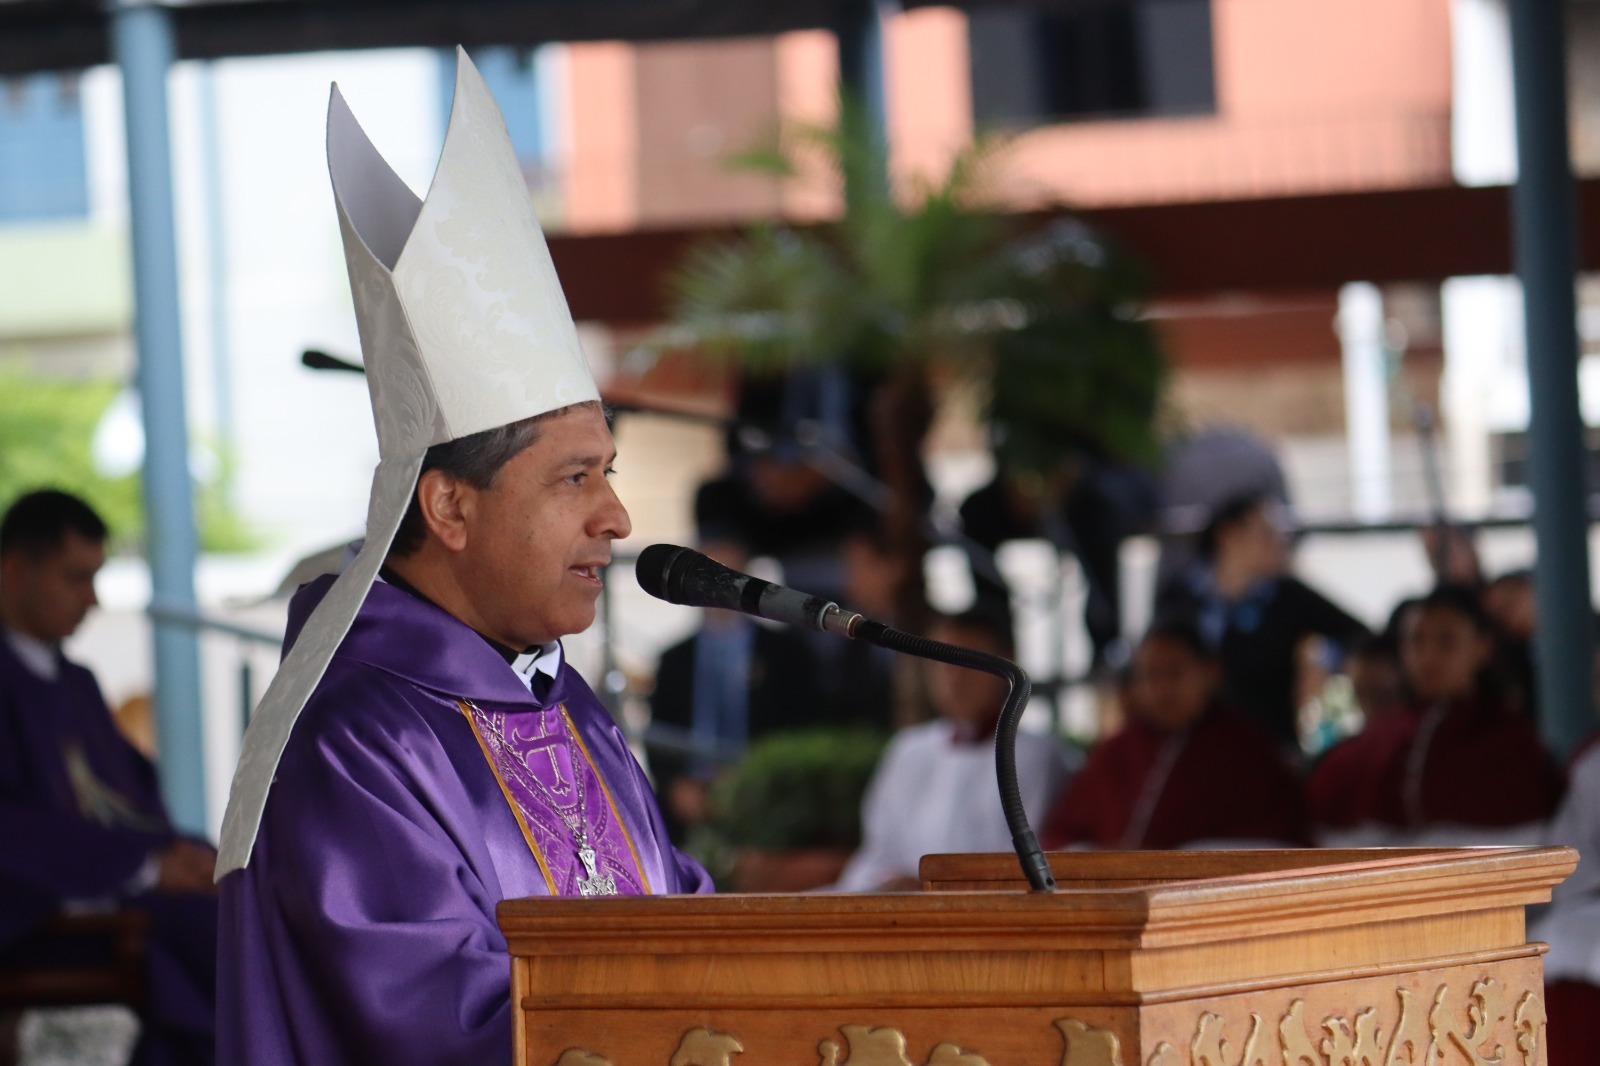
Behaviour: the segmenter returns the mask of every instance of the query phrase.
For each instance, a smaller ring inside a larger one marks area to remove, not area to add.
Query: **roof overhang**
[[[530,46],[559,41],[625,40],[634,42],[767,35],[798,30],[834,28],[848,4],[863,0],[612,0],[330,0],[195,0],[162,4],[172,12],[179,59],[207,59],[349,49],[507,45]],[[0,0],[0,76],[55,69],[80,69],[109,62],[108,11],[118,0]],[[1129,0],[1020,0],[1026,6],[1042,9],[1125,3]],[[936,6],[931,0],[905,0],[904,7]],[[986,6],[986,0],[965,0],[944,6]]]
[[[1149,265],[1157,298],[1191,297],[1226,292],[1269,292],[1335,288],[1349,281],[1439,281],[1452,276],[1513,273],[1509,188],[1443,186],[1254,200],[1109,207],[1079,211],[1077,216],[1110,234]],[[735,232],[726,226],[700,229],[648,229],[605,235],[551,234],[550,247],[575,317],[627,327],[659,322],[665,316],[665,280],[692,244]],[[1581,269],[1600,270],[1600,178],[1578,181]],[[1040,212],[1025,217],[1031,224],[1045,224],[1063,212]]]

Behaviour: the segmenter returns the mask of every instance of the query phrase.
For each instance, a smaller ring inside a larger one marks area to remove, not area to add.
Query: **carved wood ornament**
[[[1226,1033],[1227,1019],[1210,1011],[1201,1012],[1186,1056],[1165,1041],[1155,1046],[1144,1066],[1513,1066],[1512,1052],[1520,1053],[1520,1066],[1538,1066],[1546,1022],[1542,1000],[1536,992],[1525,992],[1512,1010],[1506,990],[1491,977],[1476,982],[1464,1004],[1452,1003],[1449,987],[1441,983],[1426,1010],[1411,989],[1397,988],[1398,1019],[1386,1037],[1376,1007],[1363,1008],[1351,1018],[1334,1014],[1322,1019],[1320,1038],[1308,1034],[1302,999],[1294,999],[1276,1027],[1276,1039],[1266,1033],[1262,1015],[1252,1012],[1241,1044],[1235,1045]],[[920,1066],[909,1058],[905,1034],[897,1029],[849,1023],[818,1044],[819,1066]],[[1065,1043],[1060,1066],[1124,1066],[1119,1040],[1114,1032],[1067,1017],[1053,1022]],[[729,1034],[697,1027],[684,1033],[666,1066],[734,1066],[734,1057],[746,1050],[739,1039]],[[924,1066],[992,1066],[987,1059],[950,1041],[935,1045]],[[568,1048],[552,1066],[614,1066],[606,1057],[583,1048]]]
[[[1464,1022],[1459,1003],[1452,1008],[1449,986],[1440,984],[1429,1008],[1423,1010],[1411,989],[1396,989],[1400,1014],[1386,1041],[1375,1008],[1364,1008],[1351,1019],[1333,1014],[1321,1022],[1322,1038],[1308,1035],[1303,1015],[1304,1001],[1296,998],[1280,1021],[1276,1041],[1262,1035],[1263,1019],[1253,1012],[1242,1044],[1235,1048],[1224,1035],[1225,1020],[1212,1012],[1202,1012],[1186,1058],[1169,1044],[1160,1043],[1152,1052],[1145,1066],[1511,1066],[1510,1050],[1520,1051],[1522,1066],[1537,1066],[1546,1020],[1541,997],[1533,992],[1524,992],[1513,1013],[1503,987],[1491,977],[1476,982],[1466,1000]]]

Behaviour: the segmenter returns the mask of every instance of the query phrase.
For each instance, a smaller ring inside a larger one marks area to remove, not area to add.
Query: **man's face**
[[[6,606],[6,620],[15,628],[27,635],[46,642],[59,642],[74,633],[89,610],[97,604],[93,580],[106,559],[103,543],[68,530],[59,548],[38,558],[23,551],[15,551],[0,559],[0,586]]]
[[[602,570],[611,559],[611,542],[632,532],[629,517],[607,479],[617,452],[601,411],[592,407],[579,407],[541,423],[537,440],[504,466],[487,490],[467,489],[463,510],[466,539],[457,563],[461,582],[476,618],[467,620],[486,635],[518,650],[584,630],[593,622],[602,584]]]

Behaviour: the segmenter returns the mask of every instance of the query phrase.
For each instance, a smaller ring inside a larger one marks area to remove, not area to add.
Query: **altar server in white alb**
[[[942,663],[931,663],[930,694],[940,717],[903,730],[890,741],[869,785],[862,809],[863,842],[834,887],[845,891],[899,890],[918,886],[918,866],[924,854],[1010,851],[1013,845],[999,796],[994,737],[1007,692],[1006,681],[984,673]],[[1081,754],[1049,736],[1019,731],[1016,748],[1018,783],[1030,824],[1038,824],[1081,760]],[[930,632],[931,638],[1010,659],[1014,654],[1010,614],[995,608],[938,620]]]

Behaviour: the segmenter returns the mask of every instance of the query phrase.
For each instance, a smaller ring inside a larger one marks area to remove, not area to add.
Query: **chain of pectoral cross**
[[[573,839],[577,856],[584,868],[585,876],[578,879],[579,892],[581,896],[617,895],[614,877],[609,874],[601,876],[598,867],[598,854],[589,842],[586,809],[584,775],[579,762],[579,751],[573,737],[573,726],[562,709],[561,716],[563,742],[568,752],[576,800],[576,810],[570,813],[555,802],[554,789],[549,788],[530,771],[530,776],[550,801],[552,809],[567,827]],[[559,766],[547,749],[558,783],[560,779]]]

